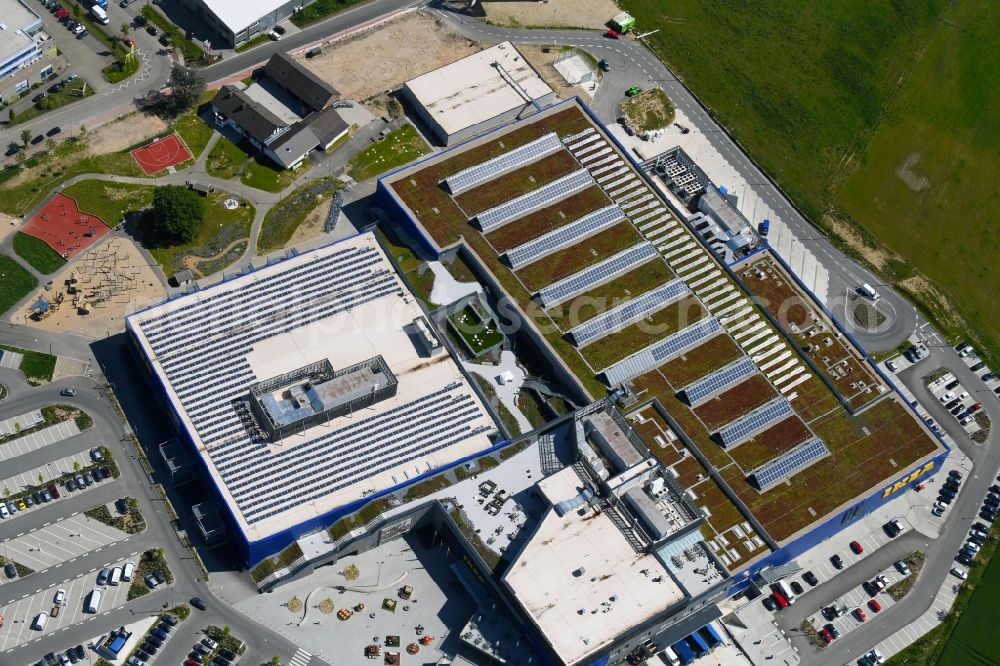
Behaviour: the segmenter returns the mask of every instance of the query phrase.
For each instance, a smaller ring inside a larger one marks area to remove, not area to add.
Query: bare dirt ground
[[[516,47],[542,78],[553,90],[558,98],[565,99],[575,96],[579,96],[586,101],[590,101],[594,93],[590,88],[590,84],[579,86],[570,86],[553,65],[558,58],[566,53],[559,47],[537,46],[524,44],[520,44]]]
[[[59,356],[57,359],[53,375],[52,381],[56,381],[63,378],[69,377],[84,376],[88,368],[88,363],[80,360]]]
[[[604,29],[607,22],[621,11],[612,0],[549,0],[545,3],[528,0],[517,2],[509,1],[503,2],[483,2],[487,20],[497,25],[512,27],[570,27],[594,29]]]
[[[296,229],[292,235],[288,243],[283,246],[287,248],[295,246],[300,243],[310,240],[324,233],[324,223],[332,205],[332,197],[327,196],[319,204],[303,221]]]
[[[89,134],[89,154],[101,154],[119,151],[144,141],[162,132],[167,128],[167,123],[153,115],[130,114],[102,126]]]
[[[167,293],[146,258],[129,238],[113,237],[104,241],[61,271],[53,280],[53,286],[50,290],[40,289],[39,294],[54,302],[61,291],[64,295],[64,301],[45,319],[34,321],[30,318],[30,308],[24,308],[15,319],[44,330],[70,332],[93,338],[103,337],[124,330],[124,317],[163,300]],[[80,314],[66,283],[72,273],[78,280],[76,286],[81,297],[80,302],[87,301],[92,304],[89,314]],[[108,298],[101,304],[98,292],[108,288]]]
[[[364,100],[387,90],[396,89],[404,82],[481,50],[481,46],[448,30],[432,18],[420,12],[413,12],[349,40],[325,47],[322,55],[311,59],[299,58],[301,63],[338,89],[346,99]]]
[[[17,218],[1,213],[0,214],[0,243],[16,231],[21,221]]]

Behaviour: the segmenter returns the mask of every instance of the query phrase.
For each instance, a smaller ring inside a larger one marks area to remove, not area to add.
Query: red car
[[[202,662],[199,661],[192,658],[187,658],[184,662],[184,666],[203,666]]]
[[[71,14],[65,9],[58,9],[60,10],[56,11],[54,15],[58,18],[68,17]]]
[[[977,412],[982,407],[982,403],[981,402],[977,402],[968,408],[968,413],[971,414]]]
[[[868,606],[872,612],[877,613],[881,611],[881,605],[876,599],[872,599],[868,601]]]
[[[131,38],[127,38],[125,39],[124,40],[124,44],[130,48],[130,49],[134,49],[135,47],[135,43]]]
[[[853,541],[849,544],[852,551],[856,554],[862,554],[864,551],[863,546],[857,541]]]
[[[620,38],[620,33],[614,30],[610,29],[603,35],[606,37],[612,39],[616,39],[616,40]]]
[[[832,635],[830,634],[829,630],[824,627],[818,631],[819,635],[827,645],[831,644],[833,641]]]
[[[860,622],[866,622],[868,618],[864,610],[859,607],[854,610],[854,614]]]
[[[779,609],[784,609],[788,607],[789,603],[787,599],[782,595],[778,593],[773,593],[772,597],[779,607]]]

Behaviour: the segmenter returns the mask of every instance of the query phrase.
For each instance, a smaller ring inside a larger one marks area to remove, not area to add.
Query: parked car
[[[156,579],[152,574],[148,574],[150,575],[145,576],[144,581],[146,585],[150,589],[155,589],[159,584]]]
[[[53,499],[60,499],[60,494],[55,484],[51,484],[47,487],[47,491]]]
[[[946,391],[951,391],[959,386],[959,382],[957,379],[948,383],[945,387]]]
[[[100,448],[95,447],[90,450],[90,455],[91,459],[95,462],[99,462],[103,461],[103,455]]]
[[[802,576],[805,581],[811,586],[815,586],[818,584],[818,580],[815,574],[811,571],[807,571]]]
[[[966,580],[968,575],[966,571],[957,567],[953,567],[950,571],[951,574],[962,580]]]
[[[904,576],[908,576],[911,572],[906,562],[902,560],[898,560],[894,565],[898,572]]]
[[[945,404],[949,403],[956,399],[956,395],[950,392],[946,392],[940,397],[940,401]]]
[[[275,31],[273,30],[272,30],[267,33],[269,38],[273,40],[274,41],[278,41],[281,39],[281,35]]]
[[[945,405],[945,408],[950,410],[959,405],[960,401],[956,399],[952,400]]]
[[[982,369],[986,367],[986,363],[983,361],[979,361],[971,366],[970,369],[973,372],[975,372]]]
[[[804,593],[804,589],[800,583],[796,581],[791,581],[790,586],[794,594],[799,595]]]
[[[106,585],[110,577],[111,573],[110,568],[103,568],[99,573],[97,579],[97,585]]]
[[[11,563],[7,563],[4,567],[4,572],[7,578],[12,579],[17,578],[17,571],[15,566]]]
[[[153,36],[157,36],[158,32],[157,28],[151,24],[146,27],[146,31],[149,35]]]
[[[849,545],[851,550],[856,554],[863,554],[864,550],[863,546],[857,541],[851,541]]]
[[[830,633],[834,640],[839,639],[841,635],[834,625],[828,623],[825,627]]]
[[[207,610],[207,605],[205,601],[198,597],[193,597],[190,601],[191,604],[200,610]]]
[[[179,620],[174,616],[170,614],[167,614],[162,617],[162,622],[172,627],[176,626]]]
[[[882,608],[879,602],[875,599],[868,600],[868,606],[871,611],[875,613],[880,612]]]
[[[824,628],[820,629],[818,633],[821,638],[825,644],[829,645],[833,642],[833,638],[828,629],[824,627]]]
[[[842,558],[837,554],[835,554],[829,558],[833,566],[838,570],[843,568],[844,564]]]
[[[866,612],[861,608],[859,607],[854,609],[853,613],[857,619],[861,622],[866,622],[868,618]]]
[[[886,533],[890,538],[894,538],[900,534],[903,530],[903,526],[899,520],[894,518],[885,524],[883,528]]]
[[[130,49],[134,49],[136,45],[134,41],[130,38],[124,38],[123,43]]]
[[[75,480],[71,478],[66,481],[65,486],[68,491],[76,491],[77,487]]]
[[[61,127],[57,126],[52,128],[46,132],[46,136],[51,137],[61,133]]]

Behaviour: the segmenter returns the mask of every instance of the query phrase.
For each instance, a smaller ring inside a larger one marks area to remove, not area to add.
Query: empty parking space
[[[0,652],[5,652],[46,635],[50,635],[70,626],[105,614],[127,603],[128,582],[115,586],[96,586],[98,567],[83,575],[72,579],[67,579],[16,600],[11,600],[0,608],[0,613],[4,618],[4,628],[0,632]],[[51,613],[55,594],[58,589],[66,590],[66,598],[57,617],[50,617],[43,631],[32,630],[31,625],[40,612]],[[102,594],[97,614],[85,613],[86,597],[93,589],[100,589]],[[120,566],[124,564],[124,560],[107,563],[103,566]],[[133,553],[129,559],[137,562],[138,553]]]
[[[88,452],[81,452],[70,456],[64,457],[7,478],[0,481],[0,487],[5,486],[10,489],[12,496],[26,489],[36,487],[39,483],[39,475],[47,483],[63,474],[71,472],[78,468],[84,468],[93,464]]]
[[[68,420],[9,441],[0,446],[0,462],[8,460],[42,448],[76,435],[80,432],[74,420]]]
[[[28,428],[41,424],[44,420],[40,410],[34,410],[29,412],[4,419],[0,422],[0,436],[4,437],[9,436]]]
[[[100,551],[103,547],[128,538],[126,533],[90,518],[81,513],[64,519],[26,534],[4,541],[2,545],[6,557],[13,560],[38,572],[65,563],[74,561],[79,557],[88,553]]]

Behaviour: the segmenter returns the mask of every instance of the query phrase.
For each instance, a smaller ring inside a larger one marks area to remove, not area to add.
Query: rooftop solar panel
[[[539,159],[562,149],[563,145],[555,133],[548,133],[540,138],[486,161],[458,172],[444,179],[445,186],[453,195],[472,188],[512,170]]]
[[[767,490],[818,461],[830,455],[829,451],[821,439],[817,438],[807,442],[787,453],[773,460],[749,474],[748,479],[762,492]]]
[[[512,268],[516,269],[533,262],[568,245],[584,239],[626,219],[624,213],[616,206],[612,205],[586,215],[573,222],[526,243],[507,251],[505,256]]]
[[[759,409],[733,422],[720,430],[718,434],[724,448],[730,448],[741,443],[756,433],[793,414],[790,404],[783,398],[779,398]]]
[[[658,256],[654,247],[649,242],[643,242],[542,289],[539,293],[541,303],[544,308],[552,307],[624,273]]]
[[[707,318],[683,330],[653,344],[605,369],[603,373],[609,385],[614,386],[656,367],[721,331],[721,325],[713,318]]]
[[[572,329],[568,334],[576,346],[581,347],[605,336],[659,310],[687,294],[689,290],[682,280],[674,280],[626,302]]]
[[[580,169],[543,186],[535,190],[480,213],[475,216],[481,231],[487,232],[537,209],[551,204],[559,200],[586,188],[593,184],[593,179],[586,169]]]
[[[756,366],[750,358],[744,357],[718,371],[687,386],[682,391],[691,405],[695,405],[706,398],[717,394],[723,390],[753,375],[756,371]]]

